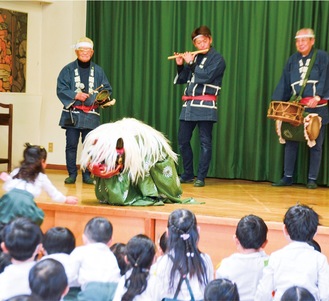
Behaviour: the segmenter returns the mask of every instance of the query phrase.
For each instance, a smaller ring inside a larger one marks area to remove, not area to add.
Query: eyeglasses
[[[91,52],[94,50],[90,48],[78,48],[77,50],[80,52]]]

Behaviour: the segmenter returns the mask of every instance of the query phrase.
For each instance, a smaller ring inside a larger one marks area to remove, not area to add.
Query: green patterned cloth
[[[17,217],[25,217],[30,219],[37,224],[41,225],[44,219],[44,214],[43,210],[39,208],[36,204],[34,200],[34,196],[30,193],[24,190],[14,188],[8,192],[3,195],[0,199],[0,222],[7,224],[13,219]]]
[[[163,162],[158,162],[150,169],[149,173],[144,178],[139,180],[136,184],[131,182],[128,172],[109,178],[102,178],[96,177],[95,193],[98,200],[102,203],[107,203],[111,205],[134,206],[152,206],[150,205],[160,206],[166,203],[197,203],[192,197],[184,200],[180,199],[182,192],[181,185],[177,173],[175,163],[172,159],[168,157]]]

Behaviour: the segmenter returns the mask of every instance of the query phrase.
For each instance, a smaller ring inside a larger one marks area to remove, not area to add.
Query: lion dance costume
[[[149,126],[144,123],[133,118],[125,118],[116,122],[103,124],[90,132],[85,139],[81,156],[81,168],[90,170],[95,179],[95,193],[98,200],[102,203],[107,203],[113,205],[133,205],[137,206],[164,205],[164,203],[195,203],[194,199],[190,198],[185,200],[180,199],[182,192],[181,185],[176,171],[177,155],[171,148],[168,141],[162,133]]]

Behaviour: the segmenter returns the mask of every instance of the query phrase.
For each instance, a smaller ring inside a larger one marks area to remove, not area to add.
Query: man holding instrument
[[[297,52],[290,57],[285,67],[281,78],[273,94],[272,99],[277,100],[287,101],[296,95],[301,97],[300,103],[305,105],[305,112],[318,114],[322,119],[322,126],[318,137],[316,140],[316,145],[310,148],[310,158],[308,176],[307,188],[312,189],[318,188],[316,182],[320,168],[322,153],[322,148],[325,130],[325,125],[329,122],[327,101],[329,98],[329,55],[325,51],[313,49],[315,38],[314,31],[308,27],[298,30],[295,37]],[[284,164],[284,177],[278,182],[271,184],[274,186],[292,186],[294,169],[298,150],[299,142],[295,141],[287,140],[285,145]],[[302,89],[305,77],[306,79],[306,86]],[[308,73],[309,66],[311,68]]]
[[[211,47],[212,42],[212,38],[210,30],[207,26],[200,26],[193,31],[191,37],[194,45],[198,51],[194,52],[186,52],[181,54],[175,53],[177,68],[177,74],[174,80],[174,84],[187,84],[182,98],[183,102],[182,110],[180,116],[180,123],[178,137],[179,147],[183,162],[184,171],[180,178],[181,183],[193,183],[195,187],[201,187],[205,186],[205,179],[207,175],[212,154],[212,134],[213,124],[218,120],[216,101],[220,93],[222,81],[226,66],[223,56]],[[194,129],[198,125],[200,144],[200,153],[197,177],[194,183],[193,153],[190,142]]]
[[[72,184],[76,183],[77,171],[76,161],[77,157],[77,150],[81,134],[82,144],[87,134],[100,125],[100,118],[99,107],[110,106],[111,102],[101,105],[96,101],[97,94],[102,90],[106,90],[111,93],[112,89],[104,71],[101,67],[91,61],[94,52],[93,47],[93,41],[86,37],[79,39],[75,47],[75,52],[78,58],[64,67],[60,72],[57,81],[57,95],[63,105],[63,108],[59,124],[62,128],[66,129],[66,164],[69,176],[64,180],[65,184]],[[93,184],[89,170],[82,171],[83,183],[88,184]]]

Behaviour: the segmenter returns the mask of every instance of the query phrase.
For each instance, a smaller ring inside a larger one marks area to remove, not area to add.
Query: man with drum
[[[307,188],[312,189],[318,188],[316,182],[320,168],[322,153],[322,148],[325,130],[325,126],[329,121],[327,101],[329,98],[329,56],[327,52],[318,49],[316,55],[313,46],[315,42],[315,38],[314,31],[309,28],[304,28],[297,31],[295,38],[297,52],[290,57],[287,62],[280,80],[273,94],[272,99],[275,100],[286,101],[290,100],[292,96],[301,96],[300,104],[305,105],[305,112],[318,114],[322,119],[322,126],[318,137],[314,146],[310,148],[310,155]],[[293,182],[293,176],[299,143],[298,141],[287,140],[285,145],[284,162],[284,177],[279,181],[271,185],[275,186],[290,186]],[[304,90],[302,87],[309,65],[311,68]],[[315,56],[312,61],[313,54]],[[302,95],[298,94],[302,91]]]
[[[179,147],[183,162],[184,173],[180,176],[180,183],[193,183],[195,187],[201,187],[205,186],[205,181],[211,160],[212,152],[212,134],[213,124],[218,120],[216,100],[220,93],[223,76],[226,66],[224,58],[211,46],[212,42],[212,38],[210,30],[207,26],[200,26],[193,31],[191,37],[193,44],[198,51],[179,54],[175,53],[177,68],[177,74],[174,80],[174,84],[187,84],[183,97],[182,96],[183,103],[180,119],[178,138]],[[199,129],[200,151],[197,178],[194,183],[193,152],[190,143],[193,132],[197,125]]]
[[[100,112],[99,107],[103,107],[111,105],[111,101],[101,106],[97,101],[97,95],[105,90],[111,93],[112,88],[103,69],[99,66],[91,61],[94,52],[93,47],[93,41],[87,37],[83,37],[76,42],[75,49],[77,59],[63,67],[58,76],[57,81],[57,95],[63,106],[59,124],[62,128],[66,130],[66,150],[65,148],[67,172],[69,176],[64,180],[65,184],[75,184],[77,175],[77,165],[76,167],[77,152],[80,136],[83,144],[85,138],[89,132],[100,125]],[[88,170],[82,171],[82,179],[84,184],[93,184],[93,180],[90,176],[91,174]]]

